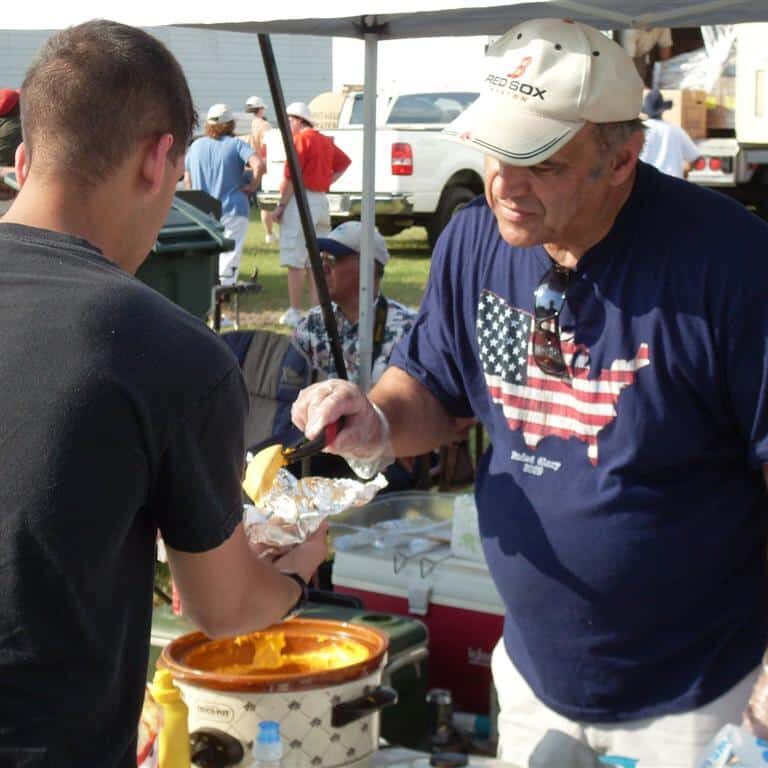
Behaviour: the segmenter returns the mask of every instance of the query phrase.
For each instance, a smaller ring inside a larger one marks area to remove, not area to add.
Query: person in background
[[[0,200],[15,196],[15,192],[1,181],[4,176],[13,171],[15,154],[16,150],[22,139],[19,99],[20,95],[17,89],[0,89]]]
[[[234,136],[235,121],[232,113],[226,104],[217,103],[208,110],[205,128],[206,135],[193,142],[187,153],[185,161],[184,188],[201,190],[221,201],[222,211],[221,218],[225,236],[234,240],[235,249],[219,254],[219,281],[221,285],[234,285],[237,280],[243,248],[249,221],[249,197],[258,189],[264,166],[262,159],[247,143]],[[246,165],[251,171],[250,178],[243,172]]]
[[[706,745],[724,723],[739,723],[760,669],[768,635],[768,492],[768,301],[768,224],[733,200],[640,164],[642,83],[626,51],[598,31],[581,23],[539,18],[516,26],[489,47],[480,96],[446,132],[486,155],[485,195],[455,214],[433,252],[427,289],[412,330],[393,352],[389,367],[367,397],[349,382],[318,383],[301,391],[293,408],[294,423],[310,438],[343,416],[346,420],[329,450],[354,460],[360,471],[375,472],[390,456],[418,454],[451,438],[458,418],[477,416],[491,441],[477,468],[475,491],[485,558],[506,609],[503,637],[493,653],[492,670],[499,701],[499,757],[523,767],[549,728],[559,730],[604,753],[635,759],[642,768],[695,768]]]
[[[643,27],[630,29],[620,30],[618,34],[618,41],[632,59],[643,82],[647,87],[651,86],[652,63],[656,60],[666,61],[670,58],[673,44],[671,28],[663,27]]]
[[[360,257],[362,246],[362,229],[360,221],[349,221],[341,224],[325,236],[317,239],[337,327],[348,380],[359,384],[360,370],[359,303],[360,275]],[[411,330],[416,314],[414,310],[384,295],[380,286],[390,256],[385,239],[374,229],[373,245],[374,267],[374,317],[372,342],[371,383],[375,384],[386,368],[395,345]],[[313,368],[323,372],[330,380],[338,377],[321,306],[312,308],[298,323],[293,334],[293,342],[308,358]],[[404,457],[386,468],[387,493],[411,489],[414,484],[415,463],[413,457]],[[354,473],[342,458],[324,453],[310,459],[310,474],[331,477],[355,477]]]
[[[671,101],[665,100],[659,90],[653,89],[645,95],[641,111],[648,119],[643,122],[646,127],[644,146],[639,159],[654,166],[663,172],[679,178],[685,178],[691,166],[701,155],[697,146],[683,128],[663,120],[663,112],[670,109],[673,105]]]
[[[359,379],[360,345],[358,320],[359,306],[360,258],[362,231],[360,221],[347,221],[317,240],[339,334],[340,342],[349,380],[357,383]],[[385,240],[378,231],[374,229],[374,345],[372,359],[371,382],[375,383],[386,368],[393,348],[409,331],[415,318],[415,311],[384,295],[380,289],[389,254]],[[294,343],[307,355],[313,367],[324,372],[330,379],[338,376],[331,353],[330,340],[326,330],[321,307],[316,305],[298,323],[293,334]]]
[[[275,623],[302,603],[306,583],[325,556],[324,530],[274,563],[257,558],[250,550],[242,524],[243,433],[248,398],[237,361],[220,338],[196,318],[133,276],[152,248],[170,208],[197,118],[183,71],[166,46],[142,30],[101,19],[69,28],[48,39],[23,79],[21,114],[25,135],[14,166],[22,188],[0,224],[0,361],[0,531],[0,763],[9,766],[135,768],[138,723],[147,676],[157,533],[162,535],[186,615],[211,637],[245,633]]]
[[[333,140],[315,129],[309,108],[304,103],[294,102],[286,108],[311,215],[316,233],[322,236],[330,230],[330,216],[328,200],[326,194],[331,186],[343,173],[351,163],[350,158],[336,146]],[[273,214],[274,220],[280,224],[280,264],[288,269],[289,308],[279,319],[280,324],[295,327],[301,317],[302,296],[305,280],[309,281],[310,300],[313,305],[318,304],[317,293],[309,268],[307,247],[302,229],[288,164],[286,162],[284,176],[280,186],[280,199]]]
[[[263,142],[264,135],[272,127],[265,117],[266,106],[263,100],[257,96],[252,96],[247,99],[245,108],[246,112],[254,115],[251,125],[251,129],[248,142],[256,155],[266,163],[265,152],[266,148]],[[273,232],[273,218],[266,209],[260,209],[260,216],[265,234],[265,242],[269,244],[275,241],[275,236]],[[261,184],[256,191],[260,191]]]

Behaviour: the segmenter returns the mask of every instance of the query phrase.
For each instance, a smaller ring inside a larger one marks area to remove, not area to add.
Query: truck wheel
[[[426,228],[430,249],[434,249],[435,245],[440,234],[447,225],[452,216],[476,197],[476,193],[467,187],[459,186],[454,186],[443,190],[437,210],[427,224]]]

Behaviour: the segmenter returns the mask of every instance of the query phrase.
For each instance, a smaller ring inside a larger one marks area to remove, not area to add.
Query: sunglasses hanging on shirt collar
[[[561,348],[559,316],[565,303],[567,292],[573,279],[574,271],[555,264],[543,277],[534,292],[534,314],[533,355],[535,363],[544,374],[560,378],[569,378],[569,373]]]

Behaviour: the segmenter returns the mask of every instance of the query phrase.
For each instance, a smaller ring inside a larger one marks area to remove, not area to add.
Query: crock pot
[[[326,768],[361,768],[368,765],[379,743],[379,709],[397,702],[397,692],[381,685],[381,675],[387,659],[388,637],[375,629],[337,621],[297,618],[243,637],[212,640],[199,632],[183,635],[172,641],[162,652],[160,663],[169,669],[188,708],[190,733],[202,728],[214,728],[236,737],[244,745],[245,757],[239,766],[251,765],[250,748],[261,720],[277,720],[280,724],[284,750],[283,767],[288,768],[319,766]],[[330,669],[311,668],[302,664],[288,663],[273,669],[250,669],[252,660],[277,634],[284,643],[284,653],[292,657],[335,643],[340,646],[352,642],[361,658]]]

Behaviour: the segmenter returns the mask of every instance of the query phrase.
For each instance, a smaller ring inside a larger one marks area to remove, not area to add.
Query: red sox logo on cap
[[[531,63],[533,59],[529,56],[524,56],[526,57],[522,58],[519,64],[513,72],[506,75],[511,79],[519,78],[524,74],[527,68]]]

